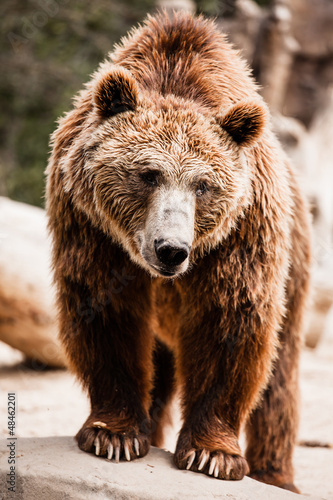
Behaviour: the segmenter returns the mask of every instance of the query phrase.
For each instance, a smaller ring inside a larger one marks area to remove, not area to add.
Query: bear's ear
[[[107,118],[123,112],[135,109],[138,103],[138,93],[139,95],[137,84],[130,72],[123,68],[117,67],[112,70],[102,75],[95,85],[93,98],[97,109],[102,118]]]
[[[235,104],[221,117],[218,120],[220,124],[228,133],[239,146],[248,146],[254,144],[259,138],[263,130],[267,120],[267,111],[263,105],[254,101],[246,100]]]

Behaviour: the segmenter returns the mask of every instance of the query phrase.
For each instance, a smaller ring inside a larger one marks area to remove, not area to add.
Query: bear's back
[[[130,71],[143,89],[163,95],[172,94],[185,99],[193,100],[202,105],[217,108],[225,107],[242,99],[257,96],[256,86],[250,74],[249,68],[246,64],[218,30],[214,22],[207,20],[200,16],[195,18],[188,14],[177,12],[170,17],[164,13],[149,18],[144,25],[136,29],[126,38],[122,42],[110,56],[112,63],[123,66]]]

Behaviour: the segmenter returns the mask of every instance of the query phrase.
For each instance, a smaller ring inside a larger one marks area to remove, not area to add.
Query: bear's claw
[[[194,451],[192,451],[189,457],[188,462],[186,468],[187,470],[191,470],[190,469],[193,463],[196,456],[196,452]]]
[[[176,465],[180,468],[203,473],[220,479],[235,480],[240,480],[249,472],[249,468],[246,459],[238,455],[232,455],[219,451],[209,451],[205,449],[201,450],[191,450],[181,456],[176,456],[174,457]]]
[[[210,455],[206,450],[203,450],[200,456],[200,462],[198,468],[199,471],[203,469],[209,459]]]
[[[97,436],[94,441],[95,451],[96,456],[99,456],[100,452],[100,442],[98,436]]]
[[[218,466],[216,457],[213,457],[211,460],[209,469],[208,474],[211,475],[214,473],[214,476],[217,477],[218,475],[218,471],[219,467]],[[215,468],[217,472],[217,474],[215,474],[215,473]]]
[[[150,443],[150,439],[148,436],[141,433],[136,433],[133,428],[127,432],[113,433],[107,428],[84,426],[79,432],[76,437],[80,449],[87,452],[93,453],[97,456],[103,457],[109,460],[113,460],[117,463],[121,460],[130,461],[142,456],[146,455],[149,450]]]
[[[119,444],[114,447],[112,443],[108,443],[106,455],[108,460],[112,460],[113,456],[114,451],[114,458],[116,463],[119,463],[121,447]],[[124,456],[127,461],[131,461],[130,444],[126,441],[124,441],[123,446]],[[94,441],[95,451],[95,455],[99,457],[101,450],[101,446],[99,437],[97,436]],[[139,442],[137,438],[133,438],[133,444],[136,456],[140,456],[140,451]]]
[[[124,452],[126,460],[129,461],[131,460],[130,455],[129,448],[127,443],[124,443]]]
[[[120,455],[120,448],[118,445],[115,449],[115,462],[118,463],[119,463]]]
[[[107,453],[107,459],[110,460],[112,459],[113,453],[113,447],[112,443],[109,443]]]
[[[135,451],[137,456],[141,455],[140,454],[139,446],[139,442],[137,438],[134,438],[133,442]]]

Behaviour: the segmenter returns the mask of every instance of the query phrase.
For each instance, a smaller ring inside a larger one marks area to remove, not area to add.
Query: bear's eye
[[[206,193],[208,191],[208,187],[206,183],[205,182],[201,182],[197,185],[195,193],[197,197],[199,197]]]
[[[159,173],[155,171],[146,171],[148,172],[141,173],[140,176],[143,181],[148,185],[151,186],[157,186],[158,184],[158,179]]]

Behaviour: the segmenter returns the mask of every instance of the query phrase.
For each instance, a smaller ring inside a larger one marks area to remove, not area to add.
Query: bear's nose
[[[190,251],[190,247],[185,243],[179,243],[175,244],[174,242],[167,241],[163,239],[159,239],[154,241],[155,251],[158,258],[161,263],[168,267],[175,267],[179,265],[185,261],[188,256]]]

